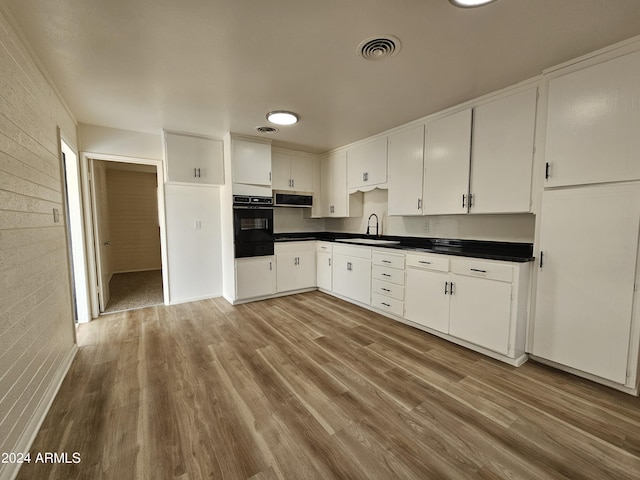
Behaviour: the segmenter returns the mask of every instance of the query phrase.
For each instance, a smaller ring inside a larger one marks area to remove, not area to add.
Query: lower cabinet
[[[276,289],[277,293],[302,289],[311,288],[316,286],[316,271],[315,242],[288,242],[276,244],[274,248],[276,257]]]
[[[316,282],[318,288],[328,291],[332,291],[332,244],[329,242],[318,242],[316,252]]]
[[[450,306],[449,285],[450,281],[449,262],[447,258],[435,256],[407,255],[406,291],[405,306],[405,318],[411,321],[443,333],[449,333],[449,314]]]
[[[332,280],[333,292],[344,297],[369,305],[371,301],[371,249],[361,247],[340,245],[333,248],[333,259]]]
[[[270,295],[274,294],[276,290],[275,256],[262,256],[260,257],[253,257],[236,259],[235,263],[236,273],[236,297],[241,300]]]

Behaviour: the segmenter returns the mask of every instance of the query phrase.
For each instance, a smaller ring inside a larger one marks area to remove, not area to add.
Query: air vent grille
[[[268,126],[259,126],[255,128],[258,132],[263,133],[275,133],[279,131],[279,129],[274,127]]]
[[[368,60],[376,61],[391,57],[397,54],[401,46],[399,39],[390,35],[386,35],[380,36],[371,37],[358,44],[357,51],[359,55]]]

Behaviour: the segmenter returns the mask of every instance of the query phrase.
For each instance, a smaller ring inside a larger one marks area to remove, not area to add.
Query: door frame
[[[157,177],[157,198],[158,220],[160,232],[161,262],[162,267],[163,293],[165,306],[170,303],[166,224],[163,162],[159,160],[89,152],[80,152],[80,162],[83,203],[85,219],[85,233],[87,241],[87,268],[89,275],[89,291],[92,319],[98,318],[100,313],[99,308],[96,266],[96,258],[93,216],[94,215],[90,190],[90,183],[89,160],[97,160],[155,166]]]

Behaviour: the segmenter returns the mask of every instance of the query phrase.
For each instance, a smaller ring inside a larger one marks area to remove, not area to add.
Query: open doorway
[[[137,163],[129,159],[97,158],[83,154],[83,159],[86,163],[88,197],[84,200],[90,204],[90,228],[86,231],[91,235],[92,255],[92,310],[93,316],[97,317],[99,313],[111,313],[167,303],[165,241],[163,223],[164,213],[163,209],[162,172],[156,162],[141,160]]]

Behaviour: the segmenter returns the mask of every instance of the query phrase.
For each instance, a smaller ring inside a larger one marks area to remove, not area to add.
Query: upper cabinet
[[[266,186],[271,187],[272,182],[271,177],[271,145],[268,143],[261,143],[242,139],[232,138],[232,155],[233,183],[240,184]]]
[[[271,160],[273,176],[272,179],[272,189],[277,190],[307,192],[313,192],[314,174],[314,159],[308,156],[298,155],[276,151],[273,151]]]
[[[388,135],[388,211],[389,215],[422,215],[424,136],[424,126],[420,125],[415,127]]]
[[[321,185],[322,217],[339,217],[362,216],[362,207],[361,194],[349,195],[347,191],[347,184],[346,180],[347,172],[347,154],[346,150],[340,150],[329,155],[321,160]]]
[[[594,59],[569,66],[549,74],[548,95],[548,109],[545,156],[545,187],[599,183],[640,179],[640,87],[640,52],[635,52],[600,63],[593,64]]]
[[[347,170],[347,186],[349,191],[360,190],[366,191],[387,183],[387,136],[377,138],[350,147],[347,152],[348,165]]]
[[[164,135],[165,147],[165,167],[167,182],[210,185],[223,185],[224,183],[223,141],[207,137],[196,135],[165,131]]]
[[[468,206],[470,213],[513,213],[530,211],[532,170],[537,96],[537,88],[533,87],[489,102],[474,108],[471,171]]]
[[[435,120],[427,124],[426,129],[424,171],[424,196],[423,213],[429,215],[467,213],[468,205],[469,172],[471,145],[472,110],[469,108]]]

